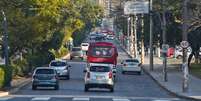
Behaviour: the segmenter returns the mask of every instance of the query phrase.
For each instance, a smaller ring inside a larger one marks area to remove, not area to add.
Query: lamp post
[[[182,15],[183,21],[182,32],[183,30],[182,34],[183,38],[182,36],[182,42],[186,44],[188,44],[187,40],[188,22],[188,12],[187,5],[189,1],[190,0],[184,0],[183,3],[183,11]],[[183,47],[183,69],[184,67],[183,72],[183,76],[184,74],[182,88],[183,92],[188,92],[188,85],[189,87],[188,82],[189,77],[188,79],[189,72],[187,62],[187,48],[185,47]],[[187,46],[189,45],[184,45]]]
[[[149,60],[150,64],[150,70],[153,71],[153,27],[152,14],[152,0],[149,0],[149,4],[150,16],[150,38],[149,42],[150,48],[150,60],[149,58],[150,62]]]
[[[1,10],[1,12],[3,16],[3,26],[2,24],[4,31],[3,44],[4,49],[3,47],[4,51],[3,49],[4,53],[5,63],[6,68],[10,68],[7,66],[9,66],[9,62],[8,49],[8,39],[7,26],[7,19],[5,14],[3,10]],[[11,77],[8,77],[8,82],[6,82],[6,87],[10,87],[11,85]]]

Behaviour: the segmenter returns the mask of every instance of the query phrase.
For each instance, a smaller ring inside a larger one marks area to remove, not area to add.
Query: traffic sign
[[[167,53],[169,46],[168,44],[163,44],[162,47],[162,51],[163,53]]]
[[[128,15],[141,14],[149,13],[149,2],[147,1],[128,1],[125,3],[124,10],[124,14]]]
[[[189,45],[188,41],[182,41],[180,44],[182,48],[188,48],[189,46]]]

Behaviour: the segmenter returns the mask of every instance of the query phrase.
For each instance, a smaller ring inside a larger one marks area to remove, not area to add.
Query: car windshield
[[[72,51],[81,51],[81,49],[79,48],[73,48]]]
[[[126,62],[132,62],[139,63],[139,61],[135,59],[131,59],[133,60],[126,60]]]
[[[92,50],[92,55],[96,57],[111,57],[112,56],[114,52],[114,48],[110,47],[108,47],[100,46],[102,47],[98,46],[96,48],[95,46]]]
[[[37,69],[35,73],[36,74],[54,74],[54,70],[52,69]]]
[[[110,71],[110,67],[104,66],[91,66],[90,69],[90,71],[95,72],[109,72]]]
[[[58,67],[57,66],[59,67],[60,66],[66,66],[66,63],[64,62],[57,61],[59,62],[52,62],[51,65],[52,66]]]

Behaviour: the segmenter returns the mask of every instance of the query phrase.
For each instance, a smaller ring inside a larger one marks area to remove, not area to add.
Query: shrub
[[[53,54],[54,54],[55,58],[60,58],[64,56],[68,53],[68,49],[63,46],[58,50],[55,50],[53,49],[49,51]]]
[[[6,66],[2,65],[0,67],[0,88],[2,88],[6,86],[6,84],[12,80],[12,66],[4,67]]]
[[[22,60],[20,59],[16,60],[12,62],[13,70],[13,76],[18,75],[19,76],[23,76],[27,75],[27,74],[30,70],[30,68],[26,59],[23,58]]]
[[[4,85],[4,77],[5,79],[4,75],[5,77],[5,72],[4,72],[3,68],[0,67],[0,87],[1,89]]]

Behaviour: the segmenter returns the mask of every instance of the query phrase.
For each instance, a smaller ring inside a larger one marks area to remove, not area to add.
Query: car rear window
[[[110,67],[104,66],[91,66],[90,69],[90,71],[95,72],[109,72],[110,71]]]
[[[114,52],[114,48],[105,46],[106,47],[102,46],[95,46],[97,47],[93,47],[92,51],[92,55],[96,57],[111,57],[112,56]]]
[[[82,46],[88,46],[88,44],[82,44]]]
[[[57,61],[59,62],[53,62],[52,61],[51,66],[56,66],[54,67],[61,66],[66,66],[66,63],[64,62]]]
[[[72,51],[81,51],[81,48],[73,48]]]
[[[139,63],[139,61],[134,59],[132,60],[126,60],[126,62],[134,62]]]
[[[54,70],[52,69],[37,69],[35,73],[38,74],[54,74]]]

